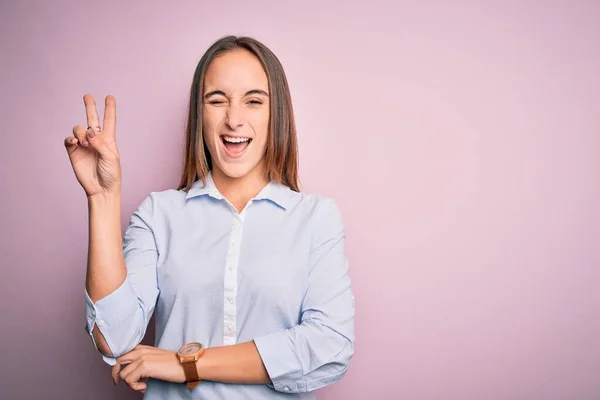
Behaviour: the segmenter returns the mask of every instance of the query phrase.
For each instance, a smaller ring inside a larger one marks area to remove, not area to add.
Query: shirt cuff
[[[110,328],[114,327],[124,320],[137,310],[138,304],[136,295],[127,279],[114,292],[94,303],[91,299],[86,289],[85,292],[86,314],[86,331],[90,336],[96,348],[97,348],[92,331],[96,324],[103,335],[110,349],[114,352],[115,347],[109,333]],[[115,364],[115,358],[103,356],[104,361],[111,365]]]
[[[306,391],[306,384],[303,378],[302,367],[294,350],[292,342],[288,331],[276,332],[256,338],[254,341],[267,372],[272,382],[271,387],[280,392],[293,392],[297,393]]]

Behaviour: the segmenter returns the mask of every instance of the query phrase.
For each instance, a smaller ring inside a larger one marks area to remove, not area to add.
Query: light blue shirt
[[[199,179],[188,192],[174,189],[150,193],[133,214],[122,239],[128,277],[119,288],[94,304],[86,293],[86,329],[89,335],[96,323],[115,357],[124,354],[141,342],[152,314],[156,322],[156,347],[177,351],[185,343],[196,341],[209,347],[254,341],[273,384],[248,385],[203,381],[192,391],[183,384],[149,379],[145,399],[315,399],[315,390],[340,380],[345,374],[354,352],[354,299],[345,251],[344,225],[340,210],[334,201],[327,198],[295,192],[283,185],[271,181],[240,213],[220,194],[209,174],[205,186]],[[114,358],[103,357],[108,364],[114,364]]]

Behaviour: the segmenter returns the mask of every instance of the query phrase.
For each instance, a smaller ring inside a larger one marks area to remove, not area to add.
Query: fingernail
[[[92,128],[88,128],[87,133],[87,134],[90,139],[94,138],[96,134]]]

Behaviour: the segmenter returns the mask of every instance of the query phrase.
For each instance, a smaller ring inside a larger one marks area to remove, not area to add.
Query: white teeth
[[[224,136],[223,139],[228,142],[233,143],[240,143],[249,141],[249,138],[231,137]]]

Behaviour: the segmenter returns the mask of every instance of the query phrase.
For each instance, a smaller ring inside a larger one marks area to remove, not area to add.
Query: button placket
[[[237,268],[239,263],[239,259],[242,235],[243,227],[243,212],[241,215],[234,211],[233,217],[228,250],[226,259],[224,283],[224,315],[223,324],[224,339],[223,341],[225,345],[231,345],[236,343],[237,336],[236,321],[236,316],[237,312],[236,307],[237,283]]]

